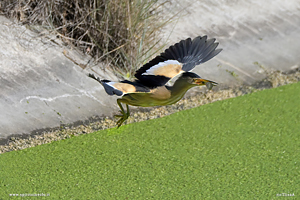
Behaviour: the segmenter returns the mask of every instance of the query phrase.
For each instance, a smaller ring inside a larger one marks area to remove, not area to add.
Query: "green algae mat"
[[[192,109],[176,113],[166,117],[123,126],[118,129],[114,128],[72,138],[14,152],[10,152],[0,155],[0,199],[19,199],[16,195],[22,196],[22,199],[195,199],[287,199],[300,199],[300,83],[280,87],[275,89],[261,91],[232,99],[217,102]]]

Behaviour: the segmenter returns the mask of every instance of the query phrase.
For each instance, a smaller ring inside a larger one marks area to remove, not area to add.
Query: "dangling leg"
[[[115,117],[119,117],[120,118],[117,123],[118,129],[127,118],[128,120],[128,118],[130,115],[129,107],[127,103],[126,106],[127,110],[126,113],[121,103],[122,101],[122,99],[117,99],[117,103],[119,106],[121,110],[120,111],[121,115],[115,115]]]

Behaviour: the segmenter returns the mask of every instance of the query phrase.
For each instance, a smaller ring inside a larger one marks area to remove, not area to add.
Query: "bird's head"
[[[190,85],[195,86],[199,86],[206,85],[206,86],[210,91],[212,88],[212,87],[217,85],[219,83],[214,82],[209,80],[203,79],[201,77],[194,73],[190,72],[185,72],[185,74],[184,72],[180,78],[179,78],[180,80],[185,82],[189,84]]]

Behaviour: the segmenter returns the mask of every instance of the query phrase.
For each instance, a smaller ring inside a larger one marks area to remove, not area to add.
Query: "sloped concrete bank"
[[[0,124],[0,143],[5,143],[13,136],[27,136],[39,130],[51,128],[57,128],[62,125],[89,120],[94,117],[98,119],[105,116],[109,117],[118,110],[115,102],[116,98],[107,96],[100,85],[85,75],[95,69],[99,75],[108,79],[117,79],[111,72],[102,70],[100,66],[94,66],[89,62],[89,67],[83,68],[91,58],[71,49],[55,38],[50,35],[41,36],[25,27],[12,22],[4,17],[0,16]],[[196,68],[195,72],[206,78],[219,82],[221,88],[232,86],[238,86],[243,84],[251,85],[264,79],[267,75],[266,71],[275,70],[287,71],[297,69],[300,64],[300,2],[295,0],[285,2],[277,0],[257,1],[259,0],[222,2],[215,0],[210,1],[173,1],[165,7],[166,13],[174,14],[182,10],[175,21],[175,28],[173,23],[164,30],[162,37],[167,40],[169,31],[173,30],[168,43],[171,44],[187,37],[193,37],[206,34],[217,39],[224,51],[212,60]]]
[[[174,0],[171,4],[167,4],[165,7],[169,16],[179,13],[175,19],[175,26],[169,23],[163,32],[166,39],[170,34],[170,44],[186,37],[194,37],[198,35],[207,35],[216,39],[220,42],[220,48],[224,49],[217,57],[202,67],[195,68],[195,72],[212,79],[217,78],[219,82],[231,85],[238,85],[242,82],[247,84],[251,84],[259,80],[263,79],[266,75],[261,67],[268,69],[287,71],[298,68],[300,63],[300,36],[299,32],[300,28],[300,1],[296,0],[283,1],[279,0],[252,0],[248,1],[244,0],[221,1],[217,0],[204,1]],[[232,76],[232,74],[238,76],[238,79]]]
[[[58,127],[62,124],[66,124],[73,123],[80,120],[86,120],[93,116],[111,116],[111,110],[114,106],[114,98],[107,96],[100,86],[94,81],[87,78],[86,73],[91,72],[91,67],[84,70],[77,63],[86,64],[90,58],[81,54],[80,53],[65,46],[60,41],[55,38],[43,37],[29,30],[24,26],[18,25],[1,16],[0,17],[0,83],[1,87],[0,98],[0,141],[12,135],[28,134],[36,130]],[[90,66],[101,75],[113,79],[117,78],[111,73],[101,70],[101,66]],[[68,59],[73,57],[75,60]]]
[[[183,110],[192,108],[216,101],[227,99],[258,91],[259,90],[272,88],[300,81],[300,69],[296,69],[287,73],[283,73],[279,71],[267,72],[268,76],[261,81],[256,83],[251,86],[235,86],[231,88],[210,91],[204,90],[200,93],[199,89],[192,92],[193,94],[173,105],[169,106],[157,107],[146,109],[138,109],[131,113],[131,116],[124,124],[137,122],[152,119],[158,118]],[[91,133],[96,131],[114,127],[116,126],[116,121],[111,118],[107,118],[94,122],[87,123],[83,125],[72,127],[67,127],[56,130],[45,131],[41,134],[29,136],[23,139],[19,137],[11,137],[5,145],[0,145],[0,154],[3,153],[15,150],[19,150],[47,143],[54,141],[66,139],[78,135]]]

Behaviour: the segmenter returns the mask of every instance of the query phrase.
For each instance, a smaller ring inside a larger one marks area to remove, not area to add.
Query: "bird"
[[[108,95],[114,95],[118,96],[117,103],[120,109],[120,114],[114,116],[120,119],[116,123],[118,129],[130,115],[129,105],[131,106],[146,107],[171,105],[182,99],[186,92],[193,87],[198,86],[205,86],[210,90],[219,83],[202,78],[197,74],[190,71],[196,66],[210,60],[222,51],[222,49],[216,49],[219,44],[215,38],[208,39],[206,35],[193,38],[195,39],[188,38],[177,43],[169,47],[162,53],[144,65],[135,72],[135,80],[133,81],[126,80],[120,81],[112,81],[104,79],[102,80],[89,72],[88,76],[97,81],[103,86]],[[122,105],[122,104],[126,104],[126,112]],[[173,85],[169,84],[173,81]],[[173,79],[177,79],[174,82]]]

